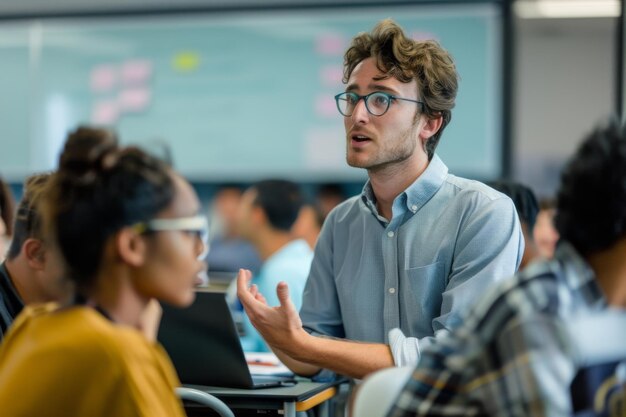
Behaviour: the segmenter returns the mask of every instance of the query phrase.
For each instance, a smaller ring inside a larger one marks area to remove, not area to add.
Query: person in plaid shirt
[[[537,262],[490,292],[474,306],[460,328],[423,351],[420,360],[387,413],[388,417],[423,416],[469,416],[488,415],[507,416],[626,415],[625,391],[626,365],[626,328],[607,325],[581,327],[573,324],[588,319],[615,318],[626,324],[626,186],[626,129],[615,121],[603,128],[598,128],[588,136],[563,171],[558,199],[556,225],[561,237],[553,260]],[[616,338],[621,338],[619,350],[600,358],[586,356],[585,349],[607,349],[604,345]]]

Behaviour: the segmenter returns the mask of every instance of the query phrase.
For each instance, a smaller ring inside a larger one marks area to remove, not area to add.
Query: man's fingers
[[[289,290],[288,286],[285,282],[281,281],[277,286],[277,295],[281,306],[286,306],[291,303],[290,299],[289,298]]]
[[[252,275],[250,271],[245,269],[240,269],[237,278],[237,293],[240,300],[243,298],[248,296],[248,286],[251,279]]]
[[[260,301],[261,302],[266,305],[267,305],[267,301],[265,297],[260,293],[257,293],[255,296],[256,300]]]

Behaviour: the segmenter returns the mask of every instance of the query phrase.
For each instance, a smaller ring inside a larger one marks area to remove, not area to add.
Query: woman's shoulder
[[[75,355],[96,358],[100,360],[105,360],[107,356],[123,356],[129,351],[138,349],[147,344],[141,333],[129,327],[117,325],[97,311],[91,307],[79,306],[60,307],[54,304],[48,304],[31,307],[27,306],[19,318],[20,322],[16,324],[16,332],[22,327],[23,331],[37,337],[52,350],[64,350]],[[133,345],[133,350],[127,347]]]

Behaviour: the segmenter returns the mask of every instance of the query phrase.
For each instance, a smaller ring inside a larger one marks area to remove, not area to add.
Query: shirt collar
[[[394,200],[394,207],[398,201],[406,205],[406,209],[414,213],[418,211],[439,189],[445,180],[448,174],[448,168],[438,156],[434,154],[425,171],[405,190]],[[377,215],[376,204],[376,199],[369,179],[363,189],[361,195],[362,200],[375,215]]]

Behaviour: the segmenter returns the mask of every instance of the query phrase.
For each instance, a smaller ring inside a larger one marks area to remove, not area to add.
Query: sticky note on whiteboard
[[[117,66],[110,64],[105,64],[103,65],[98,65],[91,70],[90,77],[90,87],[92,92],[97,93],[108,92],[117,86],[118,80],[118,70]]]
[[[150,89],[146,87],[136,87],[134,88],[126,88],[119,92],[118,99],[118,106],[122,112],[140,112],[145,110],[151,102],[151,97],[152,95]]]

